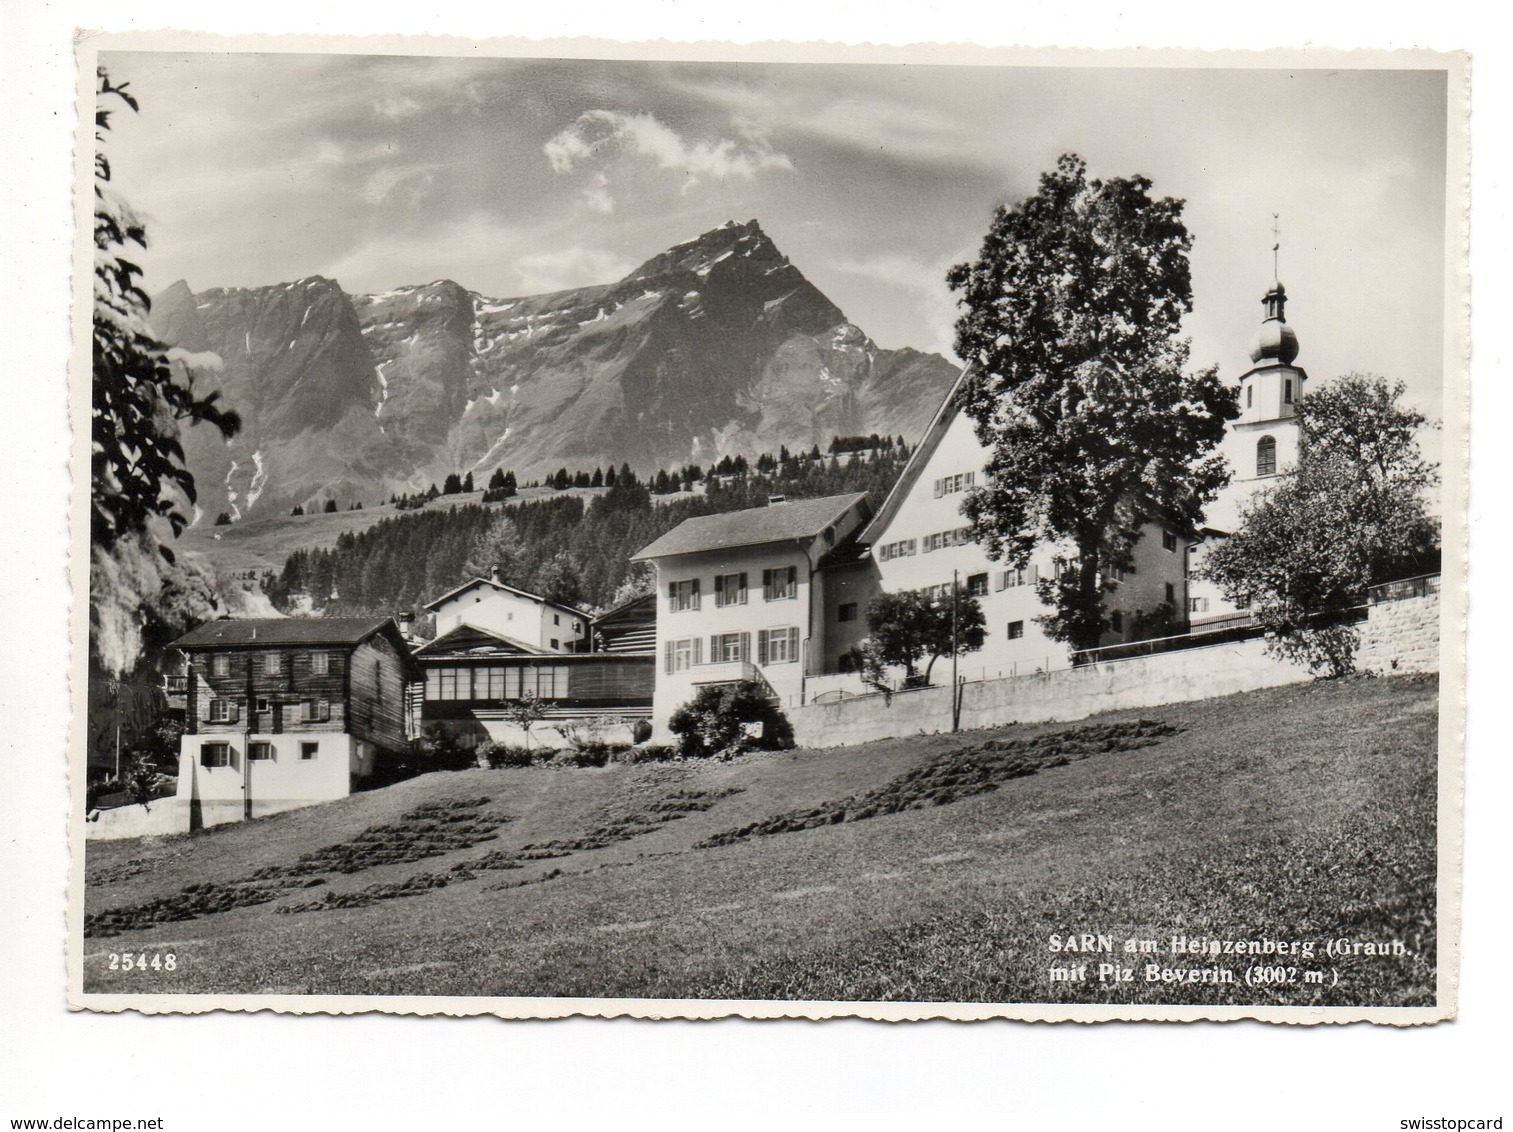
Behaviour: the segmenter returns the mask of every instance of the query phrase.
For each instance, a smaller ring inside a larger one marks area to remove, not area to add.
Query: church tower
[[[1239,417],[1230,423],[1220,447],[1230,466],[1231,481],[1206,511],[1207,537],[1189,548],[1188,616],[1190,625],[1221,619],[1239,612],[1223,600],[1216,586],[1198,577],[1208,545],[1239,528],[1241,509],[1256,493],[1270,486],[1297,464],[1300,432],[1297,410],[1308,379],[1306,372],[1295,363],[1299,353],[1298,337],[1286,320],[1287,292],[1277,276],[1276,261],[1280,241],[1274,243],[1273,279],[1261,302],[1265,311],[1256,341],[1250,353],[1251,367],[1239,377]]]
[[[1232,468],[1234,485],[1246,485],[1246,494],[1270,478],[1286,472],[1297,463],[1299,428],[1296,413],[1308,379],[1305,370],[1294,364],[1300,350],[1297,335],[1287,323],[1285,310],[1287,299],[1286,290],[1275,274],[1279,241],[1273,246],[1274,264],[1273,280],[1262,301],[1264,314],[1257,340],[1250,354],[1252,367],[1239,378],[1240,416],[1231,424],[1224,446]]]

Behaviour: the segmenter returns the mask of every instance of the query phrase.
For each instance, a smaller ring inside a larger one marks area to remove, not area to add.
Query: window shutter
[[[710,640],[710,659],[711,663],[717,663],[723,660],[722,651],[720,647],[721,643],[721,639],[720,635],[711,635]]]
[[[740,591],[738,597],[738,601],[742,604],[746,603],[748,585],[746,572],[739,573],[739,585]]]
[[[227,721],[234,723],[239,720],[239,704],[234,701],[229,701],[227,707]]]
[[[799,660],[799,631],[797,627],[793,627],[787,630],[788,640],[788,658],[791,662]]]
[[[693,639],[692,648],[692,664],[699,665],[703,663],[702,652],[702,638],[697,637]]]
[[[943,480],[938,478],[934,480],[933,489],[934,498],[941,498],[943,494]]]
[[[1038,565],[1031,565],[1029,568],[1029,580],[1036,583],[1039,579]]]
[[[749,632],[743,632],[739,634],[739,660],[746,663],[750,658],[750,636]]]
[[[330,720],[330,704],[328,700],[320,700],[318,703],[318,716],[320,721],[324,722]]]
[[[758,632],[758,656],[757,663],[761,666],[766,666],[768,663],[768,631],[764,630]]]
[[[694,578],[691,583],[691,608],[697,611],[700,607],[700,583],[698,578]]]
[[[665,643],[665,669],[666,673],[671,674],[674,670],[674,643],[670,640]]]
[[[724,575],[716,575],[714,581],[714,593],[716,606],[721,606],[727,603],[727,597],[724,591]]]

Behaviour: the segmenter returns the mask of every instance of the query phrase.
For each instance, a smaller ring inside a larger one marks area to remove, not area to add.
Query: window
[[[899,557],[914,556],[917,551],[917,539],[910,538],[884,544],[879,548],[878,555],[880,561],[889,561]]]
[[[330,672],[329,654],[324,652],[314,652],[310,654],[312,675],[326,675]]]
[[[1110,614],[1110,624],[1112,632],[1123,634],[1123,618],[1122,611],[1118,610],[1113,610]]]
[[[227,767],[231,765],[230,747],[228,743],[222,742],[202,743],[200,755],[200,763],[202,767],[209,768]]]
[[[941,478],[934,481],[934,497],[939,498],[966,490],[974,486],[975,478],[975,472],[967,472]]]
[[[789,567],[764,569],[763,576],[764,599],[768,601],[796,599],[798,595],[797,586],[797,567]]]
[[[989,592],[987,572],[967,576],[965,591],[968,596],[978,597],[986,596]]]
[[[1127,568],[1118,566],[1105,567],[1105,580],[1111,583],[1121,583],[1127,580]]]
[[[300,722],[324,722],[330,720],[330,706],[329,701],[321,699],[303,700],[300,705]]]
[[[970,542],[971,527],[962,527],[947,531],[935,533],[925,537],[924,542],[924,552],[931,552],[959,545],[964,545]]]
[[[1249,408],[1253,407],[1253,401],[1254,385],[1248,385],[1246,389],[1246,407]]]
[[[274,750],[272,742],[260,741],[250,743],[248,749],[248,761],[274,761]]]
[[[1175,590],[1173,582],[1166,582],[1164,588],[1165,600],[1167,604],[1175,606]]]
[[[572,627],[574,634],[582,634],[582,626],[581,622],[575,620],[572,624]]]
[[[300,759],[303,761],[309,761],[317,759],[319,750],[319,743],[315,741],[304,741],[300,743]]]
[[[721,663],[742,662],[749,659],[750,647],[750,633],[741,632],[715,635],[711,637],[710,663]]]
[[[283,670],[282,659],[282,654],[278,653],[271,653],[264,656],[264,672],[269,675],[277,675],[281,674]]]
[[[209,703],[208,720],[213,723],[228,723],[237,721],[239,714],[237,702],[228,699],[212,698]]]
[[[554,614],[553,618],[553,622],[554,626],[560,626],[561,623],[560,618],[560,614]]]
[[[560,649],[560,643],[558,638],[551,638],[549,643],[551,649],[556,650]]]
[[[855,602],[841,603],[837,608],[837,622],[851,622],[857,620],[858,616],[858,603]]]
[[[761,631],[758,635],[758,665],[769,665],[796,662],[798,658],[799,640],[799,631],[797,627],[788,627]]]
[[[267,697],[257,697],[255,700],[255,711],[259,714],[265,714],[271,711],[271,700]]]
[[[664,646],[665,671],[669,673],[688,670],[702,663],[701,648],[701,638],[686,638],[667,641]]]
[[[1209,599],[1206,597],[1190,597],[1188,603],[1188,609],[1189,613],[1205,613],[1209,611]]]
[[[1256,469],[1257,477],[1276,475],[1276,441],[1271,435],[1261,437],[1257,444]]]
[[[1033,565],[1028,567],[1006,569],[1000,573],[998,588],[1003,589],[1019,587],[1038,581],[1038,567]]]
[[[230,666],[229,663],[229,655],[225,654],[217,654],[212,657],[211,666],[213,676],[221,677],[229,675]]]
[[[428,670],[426,676],[426,699],[434,701],[465,699],[471,698],[469,685],[470,673],[466,668],[434,668]]]
[[[505,669],[501,667],[481,667],[458,671],[470,678],[471,688],[467,698],[478,700],[497,700],[503,698],[505,681],[504,676]]]
[[[1284,404],[1293,404],[1293,384],[1291,379],[1284,379]]]
[[[747,603],[748,595],[747,574],[743,572],[715,576],[715,606],[720,607]]]
[[[1007,639],[1012,640],[1022,639],[1024,635],[1024,620],[1016,620],[1008,623],[1006,633]]]
[[[669,583],[668,595],[670,612],[697,611],[700,607],[699,579],[694,579],[679,581]]]
[[[1163,549],[1169,552],[1175,552],[1177,548],[1177,537],[1174,532],[1167,530],[1163,530],[1162,535],[1162,543]]]

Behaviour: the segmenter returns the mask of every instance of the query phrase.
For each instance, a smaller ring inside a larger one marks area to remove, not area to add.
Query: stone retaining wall
[[[1437,585],[1431,592],[1417,596],[1375,604],[1370,607],[1366,624],[1361,629],[1361,643],[1356,659],[1358,669],[1386,675],[1402,673],[1437,672],[1440,668],[1441,627],[1439,594]]]

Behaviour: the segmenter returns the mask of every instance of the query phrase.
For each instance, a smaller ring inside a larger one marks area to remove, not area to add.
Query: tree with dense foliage
[[[793,731],[785,715],[771,700],[769,690],[755,681],[744,681],[734,684],[701,687],[692,700],[676,709],[669,720],[669,729],[679,737],[680,752],[687,757],[732,756],[752,747],[781,749],[793,746]]]
[[[448,474],[445,478],[441,489],[443,495],[459,494],[463,489],[461,478],[457,473],[453,472]]]
[[[1416,436],[1426,423],[1421,414],[1400,404],[1405,385],[1351,373],[1299,400],[1300,444],[1297,468],[1279,485],[1255,497],[1243,511],[1239,530],[1215,546],[1205,559],[1203,571],[1237,607],[1247,609],[1266,630],[1272,650],[1317,672],[1337,677],[1352,672],[1359,636],[1349,617],[1367,598],[1368,586],[1437,568],[1439,526],[1426,510],[1426,494],[1438,476],[1420,455]]]
[[[866,614],[870,634],[861,648],[864,678],[871,684],[886,686],[888,668],[904,669],[904,687],[928,686],[936,660],[954,654],[962,654],[980,649],[986,636],[984,611],[976,598],[956,590],[954,612],[951,592],[940,595],[923,589],[879,594],[869,603]],[[919,671],[920,662],[925,662],[924,672]]]
[[[306,514],[302,505],[296,505],[290,512],[291,517],[299,517]]]
[[[971,366],[960,400],[989,454],[986,482],[968,493],[962,510],[989,556],[1021,568],[1039,544],[1072,546],[1076,569],[1038,583],[1039,597],[1054,611],[1039,619],[1048,635],[1078,650],[1094,647],[1107,627],[1102,580],[1112,568],[1128,567],[1143,526],[1153,522],[1190,537],[1228,475],[1216,448],[1237,411],[1236,397],[1212,368],[1188,375],[1188,343],[1176,336],[1193,303],[1188,258],[1192,239],[1182,221],[1183,200],[1151,197],[1145,176],[1089,181],[1084,160],[1069,154],[1041,178],[1037,193],[1017,205],[998,209],[977,261],[954,266],[947,279],[965,311],[956,326],[955,352]]]
[[[464,493],[471,493],[475,490],[473,473],[469,470],[464,477],[461,484],[461,491]]]
[[[327,500],[323,508],[324,513],[336,513],[338,509],[337,501],[333,498]]]

